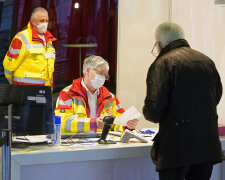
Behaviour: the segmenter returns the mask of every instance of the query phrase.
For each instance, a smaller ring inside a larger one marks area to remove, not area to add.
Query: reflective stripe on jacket
[[[54,68],[55,56],[55,50],[51,42],[56,40],[48,30],[44,35],[46,40],[46,45],[43,41],[34,30],[30,22],[29,21],[27,28],[16,35],[12,41],[9,49],[4,59],[3,63],[5,76],[10,84],[16,84],[37,85],[41,85],[52,86]]]
[[[56,105],[55,115],[61,117],[62,133],[75,133],[93,131],[97,131],[96,118],[90,118],[89,113],[89,109],[87,99],[86,90],[81,84],[82,77],[78,79],[74,80],[72,85],[68,86],[61,91],[58,99]],[[111,94],[104,86],[99,89],[99,93],[97,101],[97,117],[102,117],[105,115],[111,115],[117,117],[119,117],[124,111],[115,95]],[[117,125],[113,125],[111,130],[124,132],[124,126]]]

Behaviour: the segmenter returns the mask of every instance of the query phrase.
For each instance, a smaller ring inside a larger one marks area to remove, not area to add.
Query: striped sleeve
[[[123,113],[125,112],[125,111],[121,105],[119,101],[115,95],[113,95],[114,100],[115,104],[113,106],[113,110],[114,108],[113,112],[113,116],[118,117]],[[124,132],[125,130],[125,126],[114,124],[111,126],[111,130],[115,131]]]
[[[7,53],[7,56],[14,59],[17,59],[20,53],[22,45],[22,41],[20,39],[16,38],[14,38],[9,49]]]
[[[80,133],[92,131],[96,131],[97,129],[97,127],[96,118],[88,118],[84,116],[84,114],[76,112],[76,108],[73,107],[77,105],[75,105],[73,100],[66,91],[61,91],[59,97],[58,97],[56,106],[55,113],[56,116],[60,116],[61,118],[62,133]],[[77,101],[76,102],[78,106],[78,103],[81,107],[82,105],[82,103]]]
[[[126,111],[124,110],[116,96],[114,97],[116,101],[116,105],[115,108],[118,113],[122,113]]]
[[[22,46],[22,41],[18,38],[14,38],[12,42],[11,43],[10,47],[3,61],[4,71],[5,76],[9,83],[12,84],[13,76],[13,72],[17,67],[17,66],[20,62],[19,63],[18,58],[20,54]]]
[[[56,110],[61,109],[72,109],[72,100],[70,96],[64,91],[61,91],[58,99]]]

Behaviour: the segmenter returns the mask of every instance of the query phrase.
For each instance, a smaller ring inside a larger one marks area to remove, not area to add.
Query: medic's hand
[[[97,124],[97,128],[99,129],[103,129],[104,125],[104,123],[102,119],[101,118],[97,118],[96,120]]]
[[[127,128],[130,129],[135,129],[136,126],[139,120],[137,119],[132,119],[134,120],[129,120],[127,123]]]

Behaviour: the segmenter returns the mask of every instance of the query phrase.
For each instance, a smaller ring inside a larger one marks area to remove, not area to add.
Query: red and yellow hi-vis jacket
[[[55,115],[61,117],[62,133],[75,133],[93,131],[97,130],[96,118],[90,118],[89,113],[88,101],[87,97],[86,90],[81,84],[82,78],[74,80],[72,85],[68,86],[61,91],[56,104]],[[97,117],[101,117],[104,115],[109,115],[119,117],[124,111],[115,95],[111,94],[104,86],[99,89],[99,94],[97,100]],[[120,125],[112,125],[112,130],[124,132],[125,127]]]
[[[37,85],[48,86],[53,85],[53,77],[55,57],[55,50],[51,42],[56,40],[48,30],[44,35],[46,41],[46,45],[44,42],[38,35],[32,27],[31,23],[29,21],[27,28],[16,35],[12,41],[8,51],[3,61],[4,70],[5,76],[10,84],[31,85]]]

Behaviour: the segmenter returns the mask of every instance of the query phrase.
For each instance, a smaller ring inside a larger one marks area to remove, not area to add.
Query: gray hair
[[[40,12],[48,14],[47,10],[46,9],[41,7],[39,7],[35,8],[32,12],[30,20],[31,19],[36,19],[38,13]]]
[[[109,70],[109,66],[108,62],[101,57],[101,56],[92,55],[88,57],[84,60],[83,67],[83,75],[85,75],[85,72],[87,68],[90,68],[92,70],[97,69],[101,69],[99,68],[106,70],[104,69]]]
[[[185,38],[183,30],[179,25],[171,22],[164,22],[157,27],[155,31],[155,39],[158,43],[159,41],[163,46],[164,47],[171,42],[179,39],[183,39]]]

